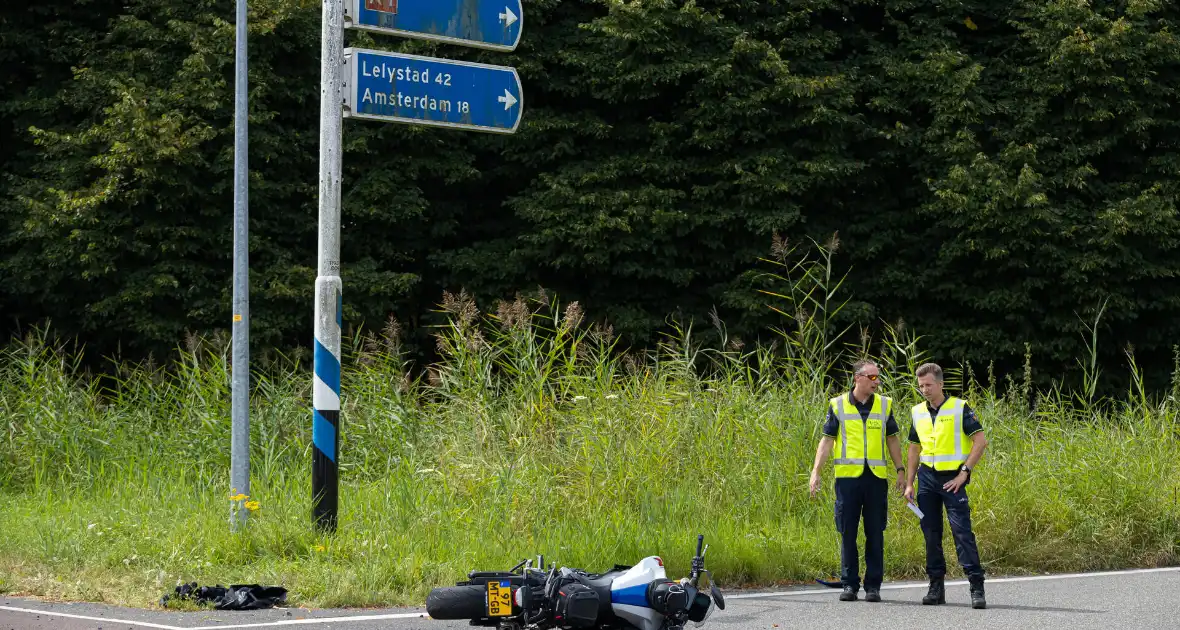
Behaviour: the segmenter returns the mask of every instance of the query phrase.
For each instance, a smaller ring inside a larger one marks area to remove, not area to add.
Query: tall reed
[[[588,323],[583,306],[546,295],[523,296],[483,313],[466,295],[448,295],[441,306],[448,322],[437,331],[442,359],[419,378],[411,375],[394,320],[380,333],[350,337],[344,355],[340,530],[332,537],[315,533],[310,514],[310,367],[293,361],[254,375],[251,405],[252,498],[260,505],[242,534],[229,533],[229,366],[226,346],[191,338],[171,368],[117,363],[104,380],[79,371],[79,354],[34,334],[7,347],[0,361],[0,516],[0,590],[146,605],[181,581],[278,583],[291,589],[293,601],[309,605],[420,604],[429,587],[459,579],[470,569],[506,568],[540,552],[554,562],[597,569],[659,553],[675,573],[686,571],[697,532],[707,535],[714,574],[727,587],[806,581],[838,570],[830,482],[817,500],[805,488],[828,397],[850,385],[839,371],[860,356],[873,357],[882,365],[883,387],[903,411],[919,400],[912,375],[926,356],[919,337],[902,322],[883,326],[876,341],[865,331],[853,346],[840,346],[842,296],[828,256],[835,240],[814,257],[775,259],[781,270],[761,278],[764,294],[785,316],[779,344],[746,348],[714,317],[721,346],[704,347],[692,325],[675,322],[662,342],[646,352],[623,350],[608,326]],[[1065,571],[1173,564],[1180,560],[1180,478],[1172,470],[1179,443],[1180,349],[1174,391],[1160,398],[1146,394],[1132,349],[1128,349],[1128,394],[1120,400],[1101,399],[1092,392],[1032,391],[1028,372],[1000,388],[993,377],[980,385],[971,366],[948,371],[948,387],[978,409],[992,444],[971,484],[977,536],[990,573]],[[920,577],[924,564],[920,530],[899,497],[891,497],[886,569],[890,579]]]

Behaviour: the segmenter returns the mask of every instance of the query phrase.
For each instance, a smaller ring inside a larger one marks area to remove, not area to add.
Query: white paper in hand
[[[916,514],[919,519],[923,518],[924,516],[923,512],[912,502],[907,502],[907,506],[912,512]]]

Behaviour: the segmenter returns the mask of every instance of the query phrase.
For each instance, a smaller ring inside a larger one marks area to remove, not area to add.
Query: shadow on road
[[[989,603],[986,610],[1010,610],[1036,612],[1053,612],[1087,614],[1102,614],[1110,612],[1109,610],[1100,610],[1043,606],[1033,606],[998,604]],[[924,605],[919,601],[895,600],[883,600],[882,604],[898,606],[912,606],[923,607]],[[970,603],[949,603],[939,605],[946,607],[970,608]]]
[[[801,603],[843,607],[848,606],[872,606],[876,605],[935,608],[945,607],[970,609],[970,604],[965,602],[952,602],[932,607],[923,605],[920,601],[900,599],[896,600],[884,599],[881,603],[855,602],[837,602],[831,599],[791,598],[790,603]],[[1033,606],[989,603],[986,610],[1006,610],[1049,613],[1055,612],[1062,613],[1085,614],[1105,614],[1111,612],[1107,610],[1100,610],[1080,608],[1070,608],[1046,606]]]

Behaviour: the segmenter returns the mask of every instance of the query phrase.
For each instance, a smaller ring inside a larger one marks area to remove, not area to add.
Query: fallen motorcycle
[[[467,579],[453,586],[434,588],[426,600],[427,613],[433,618],[450,620],[467,619],[472,626],[494,627],[500,630],[542,630],[554,628],[574,628],[602,630],[681,630],[690,621],[700,625],[718,609],[725,609],[724,597],[703,564],[708,545],[703,546],[704,536],[699,535],[690,575],[677,581],[667,578],[663,561],[659,556],[648,556],[633,566],[617,565],[611,570],[598,574],[552,565],[545,571],[543,556],[539,556],[535,568],[531,559],[523,561],[508,571],[490,572],[470,571]]]

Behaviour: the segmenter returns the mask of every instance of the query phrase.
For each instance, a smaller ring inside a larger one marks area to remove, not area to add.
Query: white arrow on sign
[[[504,110],[507,110],[517,103],[518,101],[506,88],[503,96],[498,97],[498,101],[505,104]]]
[[[519,18],[513,13],[509,7],[505,7],[505,12],[499,14],[499,18],[501,22],[506,22],[506,26],[510,26],[515,23]]]

